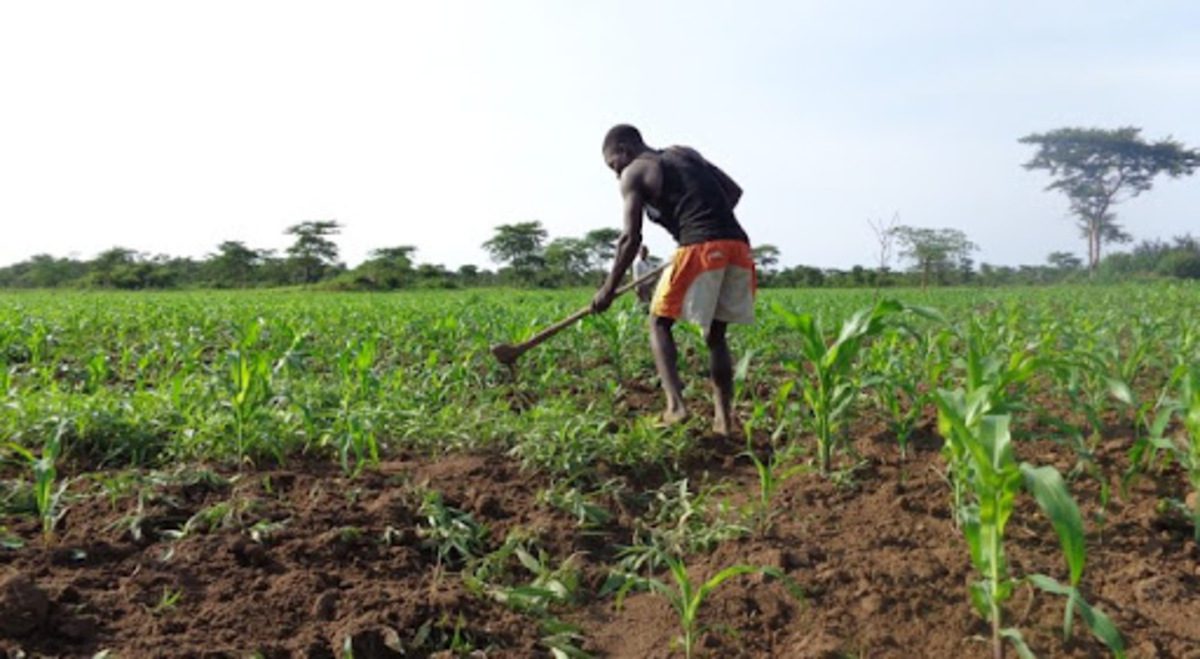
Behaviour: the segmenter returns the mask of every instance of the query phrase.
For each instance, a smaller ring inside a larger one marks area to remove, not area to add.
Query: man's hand
[[[592,312],[598,314],[607,310],[611,305],[615,296],[615,292],[607,286],[603,286],[597,292],[593,298],[591,304]]]

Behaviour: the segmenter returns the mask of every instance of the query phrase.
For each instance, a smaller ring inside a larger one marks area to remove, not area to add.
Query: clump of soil
[[[28,575],[20,572],[11,572],[0,577],[0,637],[9,637],[14,638],[26,636],[38,629],[45,621],[49,607],[49,601],[45,593],[35,585]]]

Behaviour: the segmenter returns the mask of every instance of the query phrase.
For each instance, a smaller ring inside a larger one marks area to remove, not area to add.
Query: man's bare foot
[[[664,427],[676,425],[684,422],[690,417],[690,413],[684,408],[668,409],[661,414],[660,421]]]
[[[734,424],[730,416],[722,413],[718,411],[714,416],[712,428],[713,434],[719,437],[727,438],[731,437],[735,429]]]

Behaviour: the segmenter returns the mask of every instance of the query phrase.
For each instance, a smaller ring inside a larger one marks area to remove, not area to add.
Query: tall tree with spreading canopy
[[[1047,262],[1056,269],[1062,271],[1070,271],[1079,269],[1082,265],[1082,259],[1074,254],[1063,251],[1054,251],[1047,256]]]
[[[935,274],[940,277],[959,266],[970,265],[970,253],[978,249],[977,245],[968,239],[965,233],[960,230],[948,228],[936,229],[906,226],[899,226],[892,229],[901,247],[900,256],[913,262],[913,270],[921,272],[922,287],[927,286],[930,275]]]
[[[508,265],[519,278],[528,283],[544,265],[543,243],[549,234],[539,221],[533,221],[506,225],[496,226],[496,234],[482,245],[489,253],[493,261]]]
[[[338,255],[338,246],[328,236],[339,234],[342,226],[337,220],[321,220],[319,221],[306,221],[287,228],[285,234],[296,236],[296,241],[287,250],[290,262],[299,274],[299,280],[303,283],[313,283],[321,279],[327,268],[336,264]]]
[[[778,265],[781,252],[777,246],[770,244],[762,244],[752,248],[752,257],[756,265],[766,275],[774,274],[776,265]]]
[[[1141,128],[1123,127],[1112,130],[1093,128],[1061,128],[1050,132],[1029,134],[1018,141],[1037,147],[1037,152],[1023,167],[1029,170],[1046,170],[1055,180],[1045,189],[1062,191],[1069,198],[1071,211],[1077,218],[1082,235],[1088,240],[1088,270],[1093,274],[1100,260],[1102,243],[1128,242],[1131,238],[1116,221],[1114,205],[1151,189],[1154,178],[1160,174],[1167,174],[1173,178],[1192,174],[1200,164],[1200,152],[1187,149],[1180,143],[1169,138],[1151,144],[1140,136]]]

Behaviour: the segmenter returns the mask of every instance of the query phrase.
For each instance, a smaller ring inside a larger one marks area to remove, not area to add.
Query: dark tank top
[[[710,165],[702,158],[690,151],[670,146],[658,153],[662,176],[662,188],[660,194],[647,205],[646,210],[649,219],[667,229],[679,245],[683,246],[716,240],[738,240],[749,243],[748,237],[738,222],[722,188]]]

